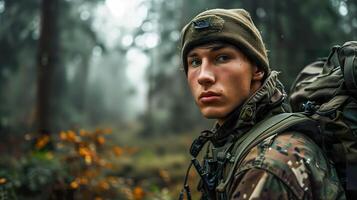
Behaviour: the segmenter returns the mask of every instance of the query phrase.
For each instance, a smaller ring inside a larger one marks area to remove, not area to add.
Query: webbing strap
[[[357,62],[354,66],[354,62],[356,58],[356,51],[355,54],[350,56],[348,56],[345,58],[344,69],[344,73],[345,83],[348,89],[352,91],[357,90],[357,80],[355,79],[357,75]]]
[[[335,46],[333,47],[331,52],[328,58],[323,67],[322,75],[323,74],[330,74],[333,70],[335,68],[339,66],[340,66],[339,60],[338,57],[338,51],[340,47],[341,46]]]
[[[225,180],[224,180],[217,186],[216,190],[219,192],[225,192],[226,188],[234,174],[235,170],[241,163],[243,159],[249,151],[252,148],[256,145],[261,142],[265,139],[275,134],[277,134],[295,125],[302,123],[306,121],[312,121],[304,115],[300,113],[283,113],[274,116],[262,121],[255,126],[248,132],[244,135],[243,142],[234,147],[232,152],[235,158],[234,163],[227,176]]]

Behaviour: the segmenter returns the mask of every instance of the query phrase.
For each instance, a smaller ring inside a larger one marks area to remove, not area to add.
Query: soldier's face
[[[195,101],[201,112],[206,118],[217,119],[219,123],[223,123],[228,114],[243,103],[253,93],[260,87],[264,74],[264,72],[250,62],[245,55],[234,46],[232,45],[216,43],[197,47],[193,49],[188,53],[187,58],[188,67],[187,72],[188,83]]]

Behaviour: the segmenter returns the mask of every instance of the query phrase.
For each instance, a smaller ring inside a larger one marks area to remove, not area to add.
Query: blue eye
[[[231,58],[229,56],[225,55],[220,55],[216,57],[216,62],[225,62],[229,60]]]
[[[197,67],[201,65],[201,61],[197,58],[193,58],[193,59],[189,61],[189,66],[192,67]]]

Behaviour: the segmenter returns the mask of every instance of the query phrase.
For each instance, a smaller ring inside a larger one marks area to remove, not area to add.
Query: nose
[[[203,86],[207,86],[212,85],[215,81],[215,75],[213,71],[213,67],[211,63],[205,59],[203,59],[202,62],[200,69],[200,72],[198,78],[198,83]]]

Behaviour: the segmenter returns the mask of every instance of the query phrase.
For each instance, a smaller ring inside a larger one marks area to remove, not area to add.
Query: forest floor
[[[122,175],[126,177],[132,178],[137,185],[143,188],[147,195],[147,199],[177,199],[182,188],[185,176],[190,160],[189,149],[194,137],[197,137],[197,132],[191,132],[193,133],[173,134],[161,136],[146,137],[140,136],[134,134],[117,136],[120,143],[138,148],[136,153],[129,156],[123,156],[120,160],[120,166],[122,166]],[[193,195],[193,199],[198,199],[198,193],[196,192],[196,187],[198,183],[198,178],[195,169],[191,168],[189,175],[189,181],[191,190]]]
[[[63,131],[57,135],[53,135],[50,139],[45,137],[33,141],[27,133],[22,139],[18,138],[12,142],[0,146],[0,193],[7,193],[7,195],[15,195],[21,199],[35,199],[55,199],[68,198],[64,195],[69,195],[74,199],[90,199],[94,198],[100,200],[108,199],[157,200],[166,200],[177,199],[182,188],[186,172],[190,162],[189,148],[194,138],[198,135],[199,131],[193,131],[189,133],[148,136],[137,131],[122,131],[132,129],[119,128],[111,130],[99,129],[91,131],[79,130],[73,130]],[[193,199],[198,199],[196,188],[198,181],[198,176],[192,167],[188,177]],[[50,140],[56,148],[52,150],[38,150],[45,146]],[[48,194],[57,190],[57,194],[52,195]]]

